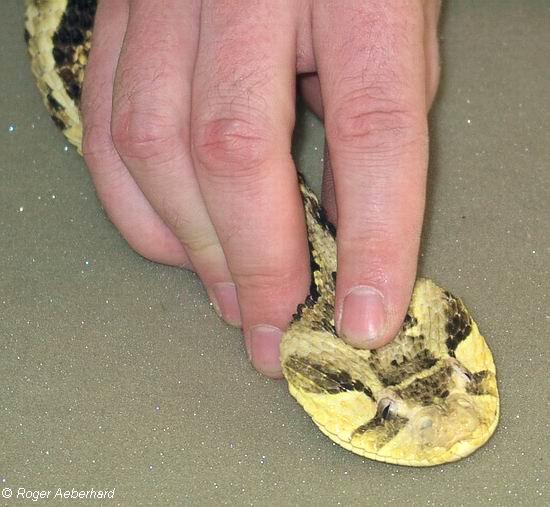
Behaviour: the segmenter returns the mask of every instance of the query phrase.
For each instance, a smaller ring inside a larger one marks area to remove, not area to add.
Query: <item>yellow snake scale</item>
[[[429,466],[457,460],[468,455],[486,442],[495,430],[499,414],[499,401],[495,368],[491,352],[462,301],[427,279],[417,279],[407,316],[399,333],[391,343],[377,350],[358,350],[344,343],[335,333],[333,313],[336,266],[335,231],[325,218],[315,195],[301,182],[312,262],[312,281],[310,294],[304,304],[300,306],[280,345],[281,361],[290,392],[327,436],[345,448],[370,459],[411,466]],[[69,140],[80,150],[82,131],[78,108],[82,81],[90,47],[96,0],[27,0],[26,38],[32,61],[32,68],[49,112]]]

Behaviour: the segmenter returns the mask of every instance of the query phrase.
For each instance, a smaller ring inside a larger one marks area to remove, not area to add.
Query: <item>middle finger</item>
[[[254,366],[270,376],[280,376],[279,351],[280,337],[298,303],[304,298],[308,284],[308,256],[303,209],[298,189],[296,173],[290,152],[291,135],[294,124],[294,95],[296,60],[296,28],[299,6],[295,0],[205,0],[202,4],[200,41],[193,86],[192,146],[198,180],[211,217],[223,247],[232,276],[237,286],[247,348]]]

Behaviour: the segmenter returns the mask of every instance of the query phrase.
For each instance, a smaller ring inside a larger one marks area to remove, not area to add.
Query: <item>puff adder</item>
[[[377,350],[358,350],[346,344],[336,335],[333,321],[336,266],[335,231],[326,220],[316,197],[300,178],[300,186],[305,208],[312,265],[312,281],[310,295],[300,307],[282,341],[280,352],[283,371],[291,392],[324,434],[345,448],[370,459],[411,466],[428,466],[453,461],[470,454],[489,439],[498,422],[499,406],[495,367],[490,350],[463,302],[428,279],[417,279],[405,321],[399,333],[391,343]],[[90,47],[96,0],[27,0],[26,38],[32,61],[32,69],[50,114],[69,140],[80,150],[82,131],[79,113],[79,104],[82,81]]]

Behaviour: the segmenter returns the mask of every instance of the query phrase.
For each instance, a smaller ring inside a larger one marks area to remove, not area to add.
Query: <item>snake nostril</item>
[[[432,420],[430,418],[426,418],[422,420],[420,424],[420,429],[422,430],[431,428],[433,424]]]

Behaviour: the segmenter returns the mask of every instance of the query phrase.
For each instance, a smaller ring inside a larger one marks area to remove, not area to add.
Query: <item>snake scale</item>
[[[490,351],[463,302],[428,279],[417,279],[408,312],[401,330],[392,342],[377,350],[360,350],[348,345],[336,335],[333,318],[335,281],[337,271],[335,230],[326,219],[315,195],[301,178],[300,185],[305,209],[312,268],[312,280],[310,294],[304,304],[300,305],[281,343],[280,354],[283,371],[291,393],[325,434],[345,448],[371,459],[409,466],[428,466],[453,461],[468,455],[486,442],[496,428],[499,414],[499,400],[494,362]],[[32,61],[32,69],[49,112],[70,142],[80,150],[82,130],[79,112],[79,101],[84,72],[90,48],[96,0],[27,0],[26,39]]]

